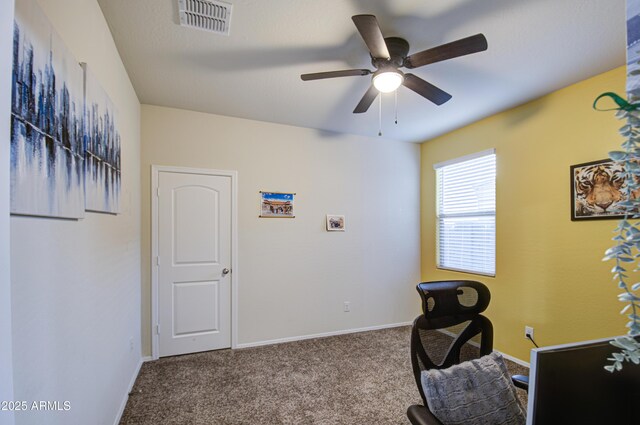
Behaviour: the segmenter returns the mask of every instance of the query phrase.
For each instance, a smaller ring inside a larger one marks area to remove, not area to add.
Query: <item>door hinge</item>
[[[160,266],[160,257],[158,256],[156,256],[156,265],[159,266]]]
[[[155,330],[157,335],[161,334],[160,333],[160,325],[158,324],[156,324],[155,328],[156,328]]]
[[[157,187],[156,192],[156,196],[159,197],[160,195],[160,189],[161,188]]]

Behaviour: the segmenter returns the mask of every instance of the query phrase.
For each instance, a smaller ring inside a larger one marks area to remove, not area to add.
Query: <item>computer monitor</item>
[[[625,362],[622,370],[612,373],[605,370],[604,366],[612,362],[606,359],[619,349],[610,344],[611,338],[533,349],[531,353],[530,382],[528,397],[527,425],[575,425],[635,424],[640,423],[640,366]]]

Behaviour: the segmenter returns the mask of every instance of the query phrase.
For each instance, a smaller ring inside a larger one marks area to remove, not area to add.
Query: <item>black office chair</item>
[[[444,281],[424,282],[417,285],[417,289],[421,297],[423,314],[414,319],[411,334],[411,360],[416,383],[424,405],[413,405],[408,408],[407,415],[413,425],[443,425],[429,410],[421,382],[421,371],[431,369],[444,369],[456,364],[460,363],[463,350],[468,354],[466,343],[479,334],[480,346],[475,358],[490,354],[493,349],[493,327],[489,319],[481,314],[488,307],[491,297],[489,289],[481,282],[466,280]],[[429,342],[428,331],[439,330],[463,324],[468,322],[449,347],[441,362],[435,363],[427,353]],[[528,389],[528,377],[517,375],[511,378],[517,387]]]

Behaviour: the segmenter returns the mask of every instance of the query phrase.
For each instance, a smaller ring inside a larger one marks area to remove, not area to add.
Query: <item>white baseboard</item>
[[[311,339],[342,335],[370,331],[392,328],[411,325],[413,322],[404,322],[400,323],[373,326],[360,328],[335,331],[301,336],[288,337],[270,340],[237,344],[236,348],[238,349],[254,347],[277,344]]]
[[[143,363],[147,362],[152,361],[154,360],[152,356],[145,356],[141,358]]]
[[[132,376],[126,392],[125,394],[114,423],[114,425],[119,425],[127,403],[128,402],[129,394],[132,390],[141,368],[144,361],[145,361],[146,357],[140,359],[138,364]]]
[[[515,363],[530,369],[530,363],[524,361],[520,359],[502,352],[495,350],[493,351],[495,351],[502,355],[504,358],[509,360]]]
[[[495,349],[492,351],[499,353],[502,357],[515,363],[525,367],[530,368],[530,364],[520,359]],[[457,337],[456,333],[443,329],[437,330],[444,334],[453,338]],[[473,346],[479,348],[480,344],[474,341],[469,341],[468,343]]]
[[[459,335],[455,333],[445,329],[438,329],[438,331],[452,338],[455,338]],[[468,341],[469,344],[477,348],[480,348],[480,344],[479,343],[472,340]]]

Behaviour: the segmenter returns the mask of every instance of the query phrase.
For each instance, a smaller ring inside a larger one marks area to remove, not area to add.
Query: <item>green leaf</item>
[[[619,337],[618,339],[614,339],[614,340],[610,342],[610,344],[618,348],[622,349],[626,349],[626,346],[622,344],[619,340]]]
[[[628,236],[624,239],[629,242],[635,242],[639,240],[640,240],[640,233],[634,233],[630,232]],[[627,206],[632,207],[633,202],[627,201],[619,203],[623,206]],[[622,205],[623,204],[630,204],[628,205]]]
[[[640,301],[640,298],[632,294],[625,292],[618,295],[619,302],[620,301]]]
[[[610,151],[608,154],[609,158],[613,160],[614,161],[620,161],[624,160],[627,156],[627,153],[622,151]]]
[[[614,253],[620,252],[621,248],[620,249],[621,245],[616,245],[616,246],[609,248],[605,251],[605,255],[616,254]]]
[[[640,166],[635,162],[627,162],[625,165],[626,170],[633,173],[634,175],[638,173],[639,170],[640,172]]]

